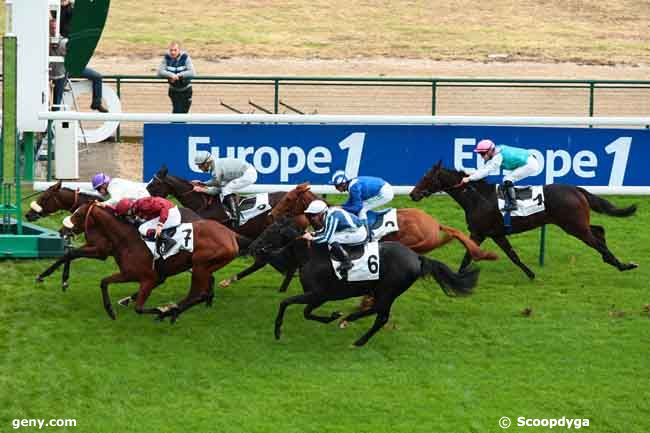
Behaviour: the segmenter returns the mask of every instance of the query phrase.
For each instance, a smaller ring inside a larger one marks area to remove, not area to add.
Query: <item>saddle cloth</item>
[[[352,260],[353,267],[348,271],[347,281],[366,281],[379,279],[379,268],[380,264],[379,253],[379,242],[373,241],[364,245],[361,252],[361,246],[353,247],[355,254],[345,246],[349,253]],[[341,263],[330,256],[331,263],[337,277],[340,281],[342,278],[338,270]]]
[[[259,215],[267,212],[271,210],[271,206],[269,200],[268,193],[260,193],[253,196],[244,198],[239,202],[240,218],[239,226],[243,226],[245,223]]]
[[[543,189],[543,185],[537,185],[535,186],[515,187],[516,197],[517,209],[511,212],[511,216],[525,217],[545,210],[545,203]],[[506,214],[502,210],[505,205],[505,201],[503,197],[503,193],[497,184],[497,192],[498,208],[502,214]]]
[[[155,241],[151,241],[145,240],[145,243],[151,252],[154,258],[154,261],[162,258],[163,260],[175,255],[182,251],[193,252],[193,228],[192,223],[184,223],[172,229],[166,231],[177,243],[168,251],[164,252],[164,256],[160,256],[157,250]]]
[[[397,223],[397,208],[391,208],[376,212],[371,210],[367,212],[367,216],[368,224],[372,233],[374,240],[379,240],[386,235],[400,230]]]

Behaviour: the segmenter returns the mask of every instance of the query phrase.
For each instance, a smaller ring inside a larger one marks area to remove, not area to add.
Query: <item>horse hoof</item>
[[[110,305],[106,305],[108,306],[105,306],[106,311],[108,315],[112,320],[116,320],[116,316],[111,306]]]
[[[42,277],[38,276],[37,276],[35,280],[36,283],[41,283],[45,280]]]
[[[339,327],[341,329],[345,329],[349,326],[349,322],[345,320],[344,320],[340,322]]]
[[[230,286],[232,281],[229,279],[225,279],[227,280],[222,280],[219,284],[219,285],[221,288],[225,288]]]
[[[533,309],[530,307],[526,307],[521,311],[521,315],[525,317],[528,317],[532,315]]]
[[[334,320],[335,320],[343,316],[343,313],[339,311],[333,311],[335,312],[331,313],[331,319]]]
[[[64,291],[65,292],[69,286],[69,284],[67,281],[62,284],[62,291]]]
[[[279,340],[281,336],[281,330],[278,328],[276,328],[274,333],[276,341],[277,340]]]
[[[358,340],[353,343],[354,347],[361,347],[365,345],[367,341],[361,339],[359,340]]]

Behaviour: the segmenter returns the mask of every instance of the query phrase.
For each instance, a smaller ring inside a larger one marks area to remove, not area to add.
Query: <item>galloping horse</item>
[[[154,267],[152,254],[141,238],[137,228],[114,216],[110,210],[89,203],[81,206],[69,217],[64,221],[64,225],[75,234],[85,233],[87,243],[83,247],[69,251],[63,259],[68,261],[81,257],[90,257],[104,260],[110,256],[114,257],[119,267],[119,272],[101,280],[101,286],[104,307],[110,318],[116,319],[108,293],[108,285],[112,283],[139,282],[139,287],[135,309],[137,313],[157,314],[160,319],[171,316],[173,322],[184,311],[201,302],[212,304],[214,279],[212,274],[237,257],[240,248],[247,247],[249,242],[215,221],[198,219],[192,222],[194,243],[193,253],[182,251]],[[144,304],[154,288],[164,281],[165,277],[177,274],[192,269],[191,286],[188,295],[177,304],[168,307],[144,309]]]
[[[304,231],[291,220],[283,218],[271,225],[249,247],[255,255],[265,255],[282,254],[287,260],[300,263],[300,279],[305,293],[287,298],[281,302],[275,323],[275,337],[279,340],[285,310],[291,304],[306,304],[304,311],[304,318],[327,324],[340,317],[341,313],[335,312],[327,316],[314,315],[312,311],[328,301],[373,294],[375,301],[370,308],[352,313],[343,319],[341,326],[357,319],[375,314],[376,318],[371,328],[353,344],[361,347],[380,329],[388,322],[391,308],[396,298],[406,291],[417,279],[427,276],[432,276],[447,295],[457,295],[469,294],[478,281],[479,269],[466,270],[458,274],[453,273],[444,263],[421,256],[397,242],[380,242],[379,247],[379,280],[352,282],[339,280],[334,273],[330,260],[329,251],[325,245],[310,244],[299,236]]]
[[[78,190],[63,188],[60,180],[47,189],[43,193],[37,200],[30,203],[30,210],[25,216],[28,221],[32,222],[62,210],[73,212],[81,205],[100,199],[99,195],[83,193]],[[62,275],[62,287],[64,292],[68,286],[68,282],[70,271],[70,263],[66,261]],[[56,262],[42,273],[36,282],[41,282],[43,277],[51,274],[54,270],[60,266],[60,262]]]
[[[482,251],[477,244],[459,230],[441,224],[435,219],[421,210],[413,208],[397,209],[397,219],[399,231],[389,234],[381,239],[384,241],[397,241],[419,254],[428,252],[444,245],[453,239],[456,239],[463,244],[469,255],[476,260],[494,260],[498,257],[492,252]],[[308,183],[303,183],[287,193],[283,199],[272,209],[271,214],[274,219],[282,216],[293,216],[302,215],[311,201],[321,198],[311,191]]]
[[[78,190],[62,187],[62,183],[61,179],[43,192],[41,196],[37,200],[30,203],[30,210],[25,216],[28,221],[32,222],[61,210],[65,210],[69,212],[74,212],[80,206],[86,203],[99,200],[99,196],[95,194],[91,194],[83,193]]]
[[[549,223],[557,225],[569,234],[574,236],[599,252],[605,262],[622,271],[633,269],[639,265],[632,263],[622,264],[608,249],[605,239],[605,231],[602,226],[590,225],[590,210],[616,217],[628,217],[636,212],[636,205],[621,209],[617,208],[608,201],[589,192],[582,188],[563,184],[550,184],[543,187],[544,199],[546,207],[544,211],[525,217],[512,217],[512,233],[521,233]],[[492,238],[518,267],[532,280],[536,276],[519,258],[507,239],[502,216],[497,206],[496,187],[482,180],[463,185],[460,180],[467,175],[461,171],[444,169],[440,160],[427,173],[411,191],[410,196],[415,202],[431,194],[442,191],[446,192],[465,210],[466,220],[473,240],[480,245],[486,237]],[[460,268],[461,270],[470,263],[471,257],[466,253]]]
[[[193,185],[187,180],[168,174],[167,166],[163,166],[148,184],[147,189],[152,196],[166,197],[171,195],[177,198],[182,205],[195,211],[203,218],[215,220],[224,224],[229,219],[220,200],[203,193],[193,191]],[[269,225],[271,221],[267,212],[254,217],[238,228],[236,232],[250,239],[255,239]],[[220,282],[220,287],[228,287],[231,283],[241,279],[265,266],[269,262],[256,258],[255,262],[249,267],[235,275]],[[296,270],[295,268],[287,267],[277,261],[272,261],[271,265],[286,276],[279,289],[280,293],[286,290]],[[285,192],[275,192],[269,194],[269,203],[272,208],[285,196]],[[309,223],[304,214],[296,217],[296,222],[303,227],[307,227]]]

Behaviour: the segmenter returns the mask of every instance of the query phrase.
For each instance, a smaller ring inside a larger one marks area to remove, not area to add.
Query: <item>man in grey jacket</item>
[[[195,75],[194,67],[190,57],[186,52],[182,51],[179,42],[174,41],[170,43],[168,50],[158,68],[158,76],[167,78],[169,85],[168,95],[171,100],[173,109],[171,113],[188,113],[192,103],[192,91],[191,80]]]
[[[224,206],[231,219],[231,226],[236,230],[239,226],[239,212],[237,196],[236,192],[256,182],[257,178],[257,172],[255,168],[243,159],[229,158],[224,158],[214,159],[209,151],[197,151],[194,158],[194,162],[202,172],[210,172],[212,179],[205,183],[197,181],[193,181],[194,187],[194,191],[205,193],[213,196],[220,195]]]

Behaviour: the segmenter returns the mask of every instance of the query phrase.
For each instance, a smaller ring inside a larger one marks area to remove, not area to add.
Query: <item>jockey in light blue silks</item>
[[[496,146],[490,139],[484,139],[477,144],[474,152],[481,155],[486,164],[469,176],[463,178],[461,182],[465,183],[481,179],[487,176],[494,170],[503,169],[510,170],[510,174],[505,174],[503,178],[503,184],[505,203],[503,211],[513,211],[517,209],[516,199],[514,187],[514,183],[534,174],[539,171],[539,163],[529,150],[510,146],[502,145]]]
[[[358,216],[361,221],[367,224],[367,214],[368,210],[377,208],[391,201],[394,197],[392,186],[381,178],[369,176],[360,176],[349,180],[344,173],[335,173],[331,182],[339,192],[349,191],[349,198],[341,207],[351,213]]]
[[[304,212],[313,227],[318,228],[322,227],[318,232],[314,233],[306,232],[303,236],[304,239],[312,241],[319,244],[328,244],[333,257],[342,263],[338,270],[342,277],[346,278],[347,272],[352,266],[350,258],[347,252],[340,244],[356,245],[365,243],[368,239],[368,232],[365,224],[360,221],[355,215],[351,214],[343,209],[335,207],[328,207],[324,201],[320,200],[313,200]]]

